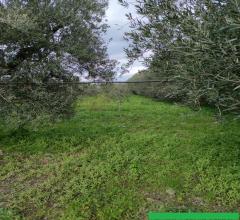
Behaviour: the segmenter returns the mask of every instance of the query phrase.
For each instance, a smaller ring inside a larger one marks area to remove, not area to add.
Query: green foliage
[[[159,77],[157,73],[149,70],[145,70],[139,72],[129,79],[130,83],[132,81],[150,81],[150,82],[142,83],[141,84],[135,83],[129,84],[128,87],[129,91],[134,93],[134,94],[146,96],[155,98],[159,100],[166,101],[184,102],[186,103],[188,99],[187,100],[187,95],[188,91],[186,87],[184,87],[183,82],[177,79],[164,79],[158,81],[160,82],[155,82],[151,83],[151,81],[151,80],[155,80]]]
[[[239,63],[240,18],[239,5],[238,1],[233,0],[227,1],[217,1],[209,0],[205,1],[197,0],[192,1],[186,0],[180,2],[173,0],[156,1],[148,0],[139,0],[135,5],[140,18],[133,18],[130,14],[128,17],[131,22],[132,31],[128,32],[126,37],[132,42],[130,48],[126,49],[130,62],[142,56],[147,52],[151,55],[145,60],[149,67],[149,73],[153,78],[163,80],[168,80],[169,83],[160,84],[158,89],[160,98],[170,97],[172,96],[196,106],[207,105],[215,106],[220,112],[233,112],[239,115],[240,109],[240,94],[239,90],[240,86]]]
[[[3,220],[20,220],[20,218],[21,217],[17,216],[9,210],[7,210],[0,208],[0,219]]]
[[[69,120],[63,121],[35,130],[31,130],[12,135],[11,131],[1,129],[0,146],[1,153],[0,158],[1,167],[0,172],[0,206],[17,214],[27,219],[103,219],[144,219],[149,210],[164,211],[237,211],[240,196],[239,171],[239,147],[240,143],[239,122],[235,121],[230,118],[220,123],[216,121],[212,112],[205,108],[197,112],[182,106],[157,102],[143,97],[131,96],[121,102],[121,118],[118,111],[119,101],[106,96],[101,96],[84,98],[77,103],[75,116]]]
[[[91,78],[107,79],[111,79],[113,75],[113,69],[115,62],[108,59],[106,46],[102,38],[102,34],[106,32],[107,26],[102,21],[108,2],[104,0],[82,0],[30,1],[8,0],[6,1],[1,1],[0,8],[0,102],[0,116],[4,119],[18,117],[19,121],[30,121],[40,115],[48,114],[49,116],[58,117],[72,114],[72,105],[76,99],[75,92],[79,92],[76,85],[67,86],[60,83],[64,82],[78,82],[81,75]],[[57,83],[61,84],[59,86],[53,85]]]

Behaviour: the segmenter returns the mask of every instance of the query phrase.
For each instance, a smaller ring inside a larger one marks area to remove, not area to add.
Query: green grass
[[[148,211],[174,212],[179,211],[240,211],[240,122],[229,119],[219,123],[210,110],[193,111],[186,107],[158,102],[143,97],[131,96],[122,103],[119,111],[118,102],[102,96],[88,98],[79,101],[74,118],[34,131],[17,132],[13,133],[2,129],[0,138],[0,148],[2,152],[0,160],[0,219],[60,219],[64,220],[87,219],[112,220],[129,219],[146,219]]]

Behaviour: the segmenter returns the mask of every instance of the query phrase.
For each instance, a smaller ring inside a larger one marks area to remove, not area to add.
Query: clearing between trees
[[[76,113],[73,118],[53,124],[44,125],[39,130],[12,132],[2,127],[0,135],[0,206],[5,208],[0,209],[0,219],[97,219],[101,220],[114,219],[146,219],[147,212],[156,210],[164,212],[179,211],[240,211],[240,166],[239,162],[240,152],[240,123],[229,116],[228,120],[218,121],[210,109],[204,108],[198,112],[179,105],[159,102],[139,96],[130,96],[123,100],[119,109],[119,102],[102,95],[80,99],[75,109]]]

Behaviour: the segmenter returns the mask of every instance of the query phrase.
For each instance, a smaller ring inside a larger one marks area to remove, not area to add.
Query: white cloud
[[[130,30],[129,26],[129,22],[125,15],[130,12],[135,16],[136,14],[133,7],[130,7],[127,9],[122,6],[118,3],[118,0],[109,0],[109,7],[106,13],[106,17],[108,21],[108,23],[110,27],[108,31],[106,36],[106,40],[112,38],[112,40],[109,44],[108,52],[110,57],[110,58],[115,59],[121,64],[126,64],[127,62],[127,58],[125,53],[124,52],[124,48],[128,48],[128,42],[123,39],[124,33]],[[145,67],[139,62],[135,62],[133,66],[129,68],[129,73],[127,73],[123,75],[118,77],[118,80],[126,80],[132,76],[140,70],[144,69]]]

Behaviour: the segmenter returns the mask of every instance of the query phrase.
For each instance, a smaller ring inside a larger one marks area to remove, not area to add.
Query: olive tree
[[[54,118],[65,115],[69,115],[73,109],[73,104],[76,99],[77,85],[73,83],[79,82],[82,76],[89,78],[96,78],[110,80],[114,74],[113,70],[115,62],[109,59],[107,53],[107,46],[102,37],[108,26],[101,21],[104,16],[106,8],[108,4],[107,0],[1,0],[0,5],[0,116],[5,119],[14,116],[18,117],[18,120],[35,118],[41,114],[47,114]]]
[[[146,59],[146,63],[149,67],[148,76],[150,75],[156,79],[165,80],[169,80],[172,89],[169,90],[167,96],[170,97],[173,93],[181,102],[182,100],[194,106],[209,105],[214,106],[221,112],[233,112],[239,115],[240,109],[240,92],[239,58],[240,14],[238,1],[232,0],[228,1],[222,0],[184,0],[180,1],[170,0],[136,0],[135,7],[138,15],[135,19],[131,14],[127,15],[131,23],[131,31],[126,34],[126,38],[131,42],[131,46],[125,50],[130,62],[143,56],[146,52],[150,51],[150,56]],[[166,90],[169,84],[159,85],[160,94],[166,94],[161,92],[161,90]],[[119,1],[126,7],[130,1]]]

